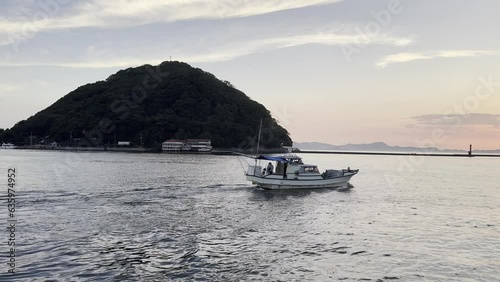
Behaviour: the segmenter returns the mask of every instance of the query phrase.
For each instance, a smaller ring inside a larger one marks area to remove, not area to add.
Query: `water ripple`
[[[465,176],[472,174],[482,175],[489,170],[500,171],[500,163],[489,161],[482,166],[479,157],[473,166],[466,160],[449,169],[438,160],[429,159],[421,173],[410,176],[397,187],[387,187],[376,174],[361,174],[355,179],[356,188],[345,191],[332,190],[268,191],[255,189],[246,183],[240,171],[220,171],[221,163],[227,168],[240,166],[235,158],[211,156],[204,157],[145,154],[124,154],[94,153],[91,160],[83,160],[78,168],[79,178],[73,173],[58,175],[23,175],[23,186],[19,195],[18,272],[14,280],[5,273],[0,273],[0,281],[337,281],[495,281],[499,276],[498,247],[500,243],[500,200],[497,187],[488,177],[473,179]],[[23,153],[17,167],[40,165],[64,154]],[[340,161],[367,168],[372,165],[371,161],[357,156],[336,156]],[[388,174],[399,163],[380,157],[378,170]],[[311,156],[313,162],[325,162],[324,156]],[[429,182],[424,173],[435,176],[436,182]]]

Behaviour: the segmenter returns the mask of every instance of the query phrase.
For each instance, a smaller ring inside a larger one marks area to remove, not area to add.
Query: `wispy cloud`
[[[6,92],[8,93],[13,92],[19,89],[19,87],[15,85],[9,84],[0,84],[0,92]]]
[[[68,29],[84,28],[93,28],[89,30],[79,30],[84,34],[102,34],[93,30],[97,28],[104,34],[113,34],[114,29],[124,29],[136,26],[161,23],[168,27],[168,23],[204,19],[227,19],[256,16],[281,11],[335,3],[345,0],[242,0],[220,1],[184,0],[156,0],[144,1],[114,0],[106,1],[90,0],[88,1],[54,1],[56,6],[52,7],[48,17],[42,20],[28,21],[34,17],[18,17],[0,14],[0,46],[12,44],[15,52],[7,51],[6,60],[0,62],[0,66],[53,66],[77,68],[103,68],[136,66],[146,63],[157,64],[167,59],[163,53],[148,51],[155,48],[144,49],[133,45],[112,48],[114,42],[108,42],[100,46],[101,38],[97,38],[86,50],[84,55],[67,54],[71,51],[65,50],[56,57],[48,55],[16,58],[17,48],[39,33],[50,31],[41,35],[37,44],[44,42],[43,35],[55,34]],[[237,33],[227,34],[228,40],[213,40],[213,42],[204,44],[202,49],[196,48],[200,43],[192,44],[192,40],[181,37],[173,43],[164,42],[164,50],[168,50],[168,55],[172,55],[175,59],[195,63],[224,61],[255,53],[277,50],[283,48],[313,44],[333,46],[338,45],[372,45],[405,46],[415,43],[413,37],[398,37],[388,34],[378,34],[370,36],[341,28],[335,23],[334,31],[329,23],[330,29],[325,28],[295,27],[277,28],[266,31],[265,38],[242,32],[242,36],[233,36]],[[23,15],[46,11],[37,6],[38,1],[33,1],[29,13],[24,10]],[[208,31],[218,35],[208,38],[227,38],[217,28]],[[65,46],[64,36],[60,36],[58,46]],[[189,26],[191,22],[184,22],[179,24]],[[212,22],[218,26],[223,22]],[[76,52],[79,47],[70,52]],[[56,7],[59,2],[63,3]]]
[[[439,58],[460,58],[467,57],[490,56],[499,56],[500,52],[496,51],[480,50],[441,50],[437,51],[422,52],[408,53],[400,53],[387,56],[376,62],[375,66],[383,68],[391,64],[410,62],[418,60],[429,60]]]
[[[0,83],[0,97],[2,97],[10,95],[20,89],[20,87],[15,85],[9,84],[4,84]]]
[[[94,12],[97,18],[105,16],[112,16],[122,18],[140,18],[148,22],[164,22],[195,19],[215,19],[251,16],[265,14],[285,10],[333,3],[343,1],[342,0],[247,0],[203,1],[205,0],[168,0],[170,1],[158,0],[140,1],[118,0],[106,1],[94,0],[87,3],[81,8],[82,12]]]
[[[354,45],[362,42],[366,45],[380,44],[378,45],[402,46],[412,44],[413,38],[395,37],[384,34],[367,38],[359,34],[349,34],[329,32],[315,33],[272,38],[258,39],[250,41],[231,43],[225,45],[204,49],[202,52],[173,54],[176,59],[192,63],[225,61],[251,54],[276,50],[286,48],[313,44],[334,46],[337,45]],[[119,57],[112,51],[107,52],[97,50],[95,46],[90,46],[87,51],[93,55],[88,58],[76,61],[72,58],[64,61],[58,60],[37,61],[25,62],[15,61],[0,62],[0,67],[27,66],[54,66],[76,68],[94,68],[127,67],[141,65],[145,63],[157,64],[165,60],[165,57]]]
[[[186,58],[186,60],[193,62],[200,62],[223,61],[250,54],[260,52],[270,51],[285,48],[312,44],[336,46],[337,45],[343,45],[358,44],[362,42],[367,45],[376,44],[398,46],[410,45],[413,42],[411,38],[392,37],[392,36],[383,34],[366,40],[363,35],[355,34],[318,33],[313,34],[309,34],[258,40],[251,42],[247,42],[240,44],[226,47],[218,51]]]
[[[28,16],[20,17],[0,14],[0,46],[10,44],[20,40],[26,40],[43,31],[79,28],[102,28],[107,29],[128,27],[156,23],[164,23],[187,20],[204,19],[221,19],[254,16],[287,10],[334,3],[344,1],[340,0],[252,0],[212,1],[194,0],[153,0],[145,1],[111,0],[104,1],[96,0],[63,3],[59,5],[59,1],[54,1],[49,10],[40,6],[33,6],[29,13],[21,6],[17,7]]]
[[[457,127],[457,124],[464,126],[489,126],[497,128],[500,127],[500,114],[471,113],[466,115],[452,114],[448,115],[442,114],[432,114],[416,116],[412,117],[412,119],[415,123],[411,126],[438,127]]]

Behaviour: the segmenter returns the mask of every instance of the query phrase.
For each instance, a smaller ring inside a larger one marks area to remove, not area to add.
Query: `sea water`
[[[2,227],[0,281],[332,281],[498,281],[500,274],[500,158],[414,157],[303,154],[305,163],[319,164],[321,170],[342,168],[361,169],[351,181],[353,188],[347,191],[331,190],[267,191],[253,188],[244,178],[247,160],[231,156],[161,154],[83,153],[44,151],[1,150],[0,155],[0,179],[2,183],[0,221]],[[15,259],[15,274],[9,274],[9,216],[7,198],[16,198]],[[16,169],[15,195],[7,196],[8,169]]]

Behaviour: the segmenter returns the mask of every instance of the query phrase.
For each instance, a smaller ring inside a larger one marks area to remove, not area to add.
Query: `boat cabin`
[[[317,167],[317,166],[304,165],[303,167],[302,165],[298,171],[300,173],[310,174],[311,173],[320,173]]]
[[[261,177],[284,178],[296,178],[300,175],[307,177],[308,176],[319,176],[321,175],[316,165],[310,165],[304,164],[301,158],[294,154],[287,154],[283,155],[276,155],[260,156],[255,159],[261,161],[268,161],[272,164],[273,168],[272,170],[268,169],[268,165],[260,166],[250,166],[247,174]]]

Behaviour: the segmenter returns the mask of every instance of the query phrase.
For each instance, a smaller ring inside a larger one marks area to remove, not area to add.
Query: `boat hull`
[[[346,187],[350,180],[356,173],[350,173],[339,177],[323,179],[312,179],[308,180],[304,179],[293,179],[262,177],[250,175],[246,175],[247,180],[252,182],[256,186],[261,188],[270,190],[291,189],[308,189],[331,188],[335,188]]]

